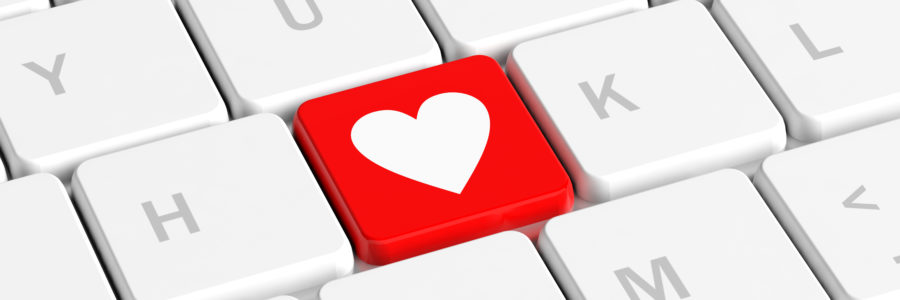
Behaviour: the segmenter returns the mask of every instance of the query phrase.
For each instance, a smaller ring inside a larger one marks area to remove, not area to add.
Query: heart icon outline
[[[355,122],[351,130],[351,141],[358,151],[370,161],[391,172],[420,183],[458,194],[462,193],[482,158],[491,130],[490,115],[484,104],[475,97],[462,93],[449,92],[432,96],[421,104],[415,117],[395,110],[380,110],[366,114]]]

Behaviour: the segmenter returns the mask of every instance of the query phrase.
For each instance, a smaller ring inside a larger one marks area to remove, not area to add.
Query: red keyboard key
[[[484,236],[538,222],[571,210],[573,203],[573,187],[566,173],[498,64],[487,56],[475,56],[305,102],[299,109],[294,124],[296,135],[354,243],[358,257],[371,264],[386,264]]]

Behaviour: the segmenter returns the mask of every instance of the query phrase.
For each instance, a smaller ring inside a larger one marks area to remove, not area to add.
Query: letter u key
[[[311,21],[305,23],[301,23],[297,21],[287,3],[286,0],[274,0],[285,22],[292,28],[296,30],[306,30],[316,28],[323,20],[323,16],[315,1],[316,0],[305,0],[306,3],[313,17]],[[294,0],[297,1],[301,0]]]

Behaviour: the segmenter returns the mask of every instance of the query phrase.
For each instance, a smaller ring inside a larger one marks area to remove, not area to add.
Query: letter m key
[[[652,285],[630,268],[626,268],[615,271],[615,275],[627,294],[630,300],[652,299],[653,300],[668,300],[665,287],[664,276],[674,289],[679,299],[685,299],[691,296],[689,292],[667,257],[661,257],[651,261],[651,265],[653,281]],[[641,298],[635,289],[636,286],[645,292],[650,298]]]

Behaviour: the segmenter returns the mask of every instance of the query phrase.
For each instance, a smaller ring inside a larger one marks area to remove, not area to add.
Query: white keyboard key
[[[3,240],[0,258],[0,299],[73,299],[114,300],[115,297],[63,185],[53,175],[39,174],[0,184],[0,236]]]
[[[657,6],[677,1],[682,1],[680,0],[650,0],[650,6]],[[701,3],[702,3],[708,7],[711,6],[714,0],[688,0],[691,1],[697,1]]]
[[[735,170],[723,170],[550,219],[539,239],[539,248],[569,299],[733,299],[828,299],[826,294],[745,175]]]
[[[0,0],[0,20],[14,17],[41,10],[50,8],[50,0]]]
[[[545,35],[598,21],[642,9],[646,9],[648,5],[647,0],[566,0],[556,1],[534,0],[414,0],[419,7],[442,46],[445,58],[449,61],[475,55],[487,55],[504,64],[510,50],[519,43]]]
[[[447,248],[336,280],[325,285],[320,292],[320,300],[353,300],[357,299],[378,300],[418,300],[422,299],[437,300],[455,300],[459,299],[476,300],[542,300],[565,299],[531,242],[524,234],[513,231],[507,231]]]
[[[890,38],[900,34],[900,20],[896,16],[900,8],[900,1],[867,0],[863,1],[831,0],[721,0],[713,6],[712,11],[767,90],[776,104],[784,114],[790,134],[799,140],[808,141],[820,140],[900,117],[900,55],[900,39]]]
[[[836,300],[855,299],[900,299],[900,188],[897,184],[897,171],[900,167],[900,144],[893,142],[900,133],[900,120],[887,123],[796,149],[767,158],[755,180],[761,191],[830,293]]]
[[[0,22],[0,40],[4,44],[0,61],[0,124],[0,148],[4,149],[12,175],[16,177],[41,172],[50,172],[66,180],[79,163],[89,158],[171,135],[227,121],[228,117],[226,107],[170,2],[166,0],[123,1],[117,0],[85,0],[79,2]]]
[[[7,180],[7,171],[5,167],[2,159],[0,159],[0,182],[3,182]]]
[[[239,117],[264,112],[276,113],[286,120],[292,119],[299,105],[306,100],[442,63],[440,49],[411,1],[383,0],[177,0],[177,5],[228,101],[233,115]]]
[[[572,176],[579,197],[586,200],[605,201],[718,169],[750,164],[784,148],[786,135],[781,117],[702,5],[693,1],[681,1],[523,43],[513,51],[508,67],[512,80],[522,92],[526,102]]]
[[[311,172],[282,120],[272,114],[264,114],[201,130],[89,160],[79,167],[73,179],[73,193],[117,287],[124,299],[264,299],[320,285],[331,279],[348,274],[353,269],[353,256],[350,244]]]

